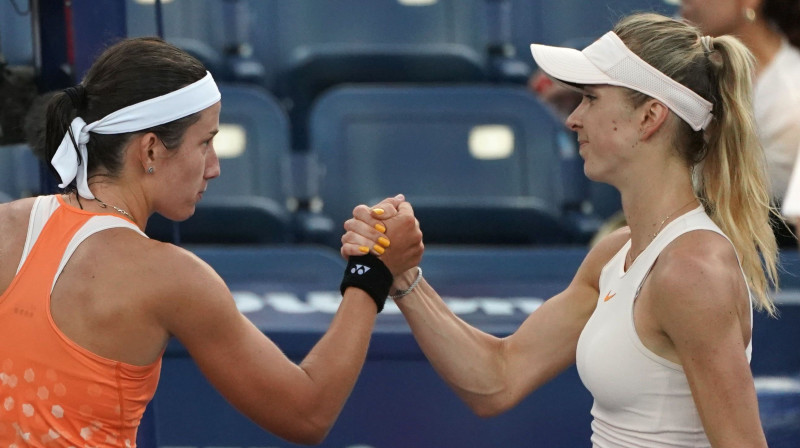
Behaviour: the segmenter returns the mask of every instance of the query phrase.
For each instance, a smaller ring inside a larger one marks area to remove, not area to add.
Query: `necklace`
[[[95,196],[95,200],[100,204],[102,208],[107,208],[109,207],[113,209],[117,212],[126,216],[132,220],[133,221],[135,221],[131,214],[130,214],[126,211],[125,210],[115,206],[107,204]]]
[[[684,208],[688,205],[697,200],[697,198],[693,198],[693,199],[686,203],[682,205],[667,215],[660,223],[658,227],[655,232],[650,235],[650,239],[648,242],[648,244],[653,241],[662,229],[665,224],[674,214],[678,212]],[[632,252],[633,251],[629,250],[627,256],[628,266],[630,266],[635,259],[641,254],[641,252],[635,257],[631,257]]]

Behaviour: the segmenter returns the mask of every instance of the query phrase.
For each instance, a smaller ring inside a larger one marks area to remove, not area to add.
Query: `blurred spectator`
[[[756,75],[754,89],[754,111],[761,142],[764,147],[771,184],[773,201],[777,207],[781,206],[797,156],[800,139],[800,0],[755,0],[746,5],[734,0],[682,0],[680,11],[681,16],[697,25],[706,33],[713,36],[733,34],[739,37],[750,49],[756,60]],[[776,219],[773,225],[780,246],[792,246],[796,244],[796,239],[783,223]]]
[[[800,157],[797,157],[794,169],[789,183],[789,187],[784,197],[782,211],[784,215],[795,227],[795,229],[800,228]]]

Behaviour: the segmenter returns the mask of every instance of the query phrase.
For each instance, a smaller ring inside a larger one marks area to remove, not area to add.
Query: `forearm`
[[[498,398],[502,403],[507,387],[505,367],[502,354],[503,343],[500,339],[476,329],[459,318],[450,310],[432,287],[423,278],[410,294],[396,301],[407,321],[418,343],[436,371],[478,415],[489,415],[497,413],[503,405],[497,405]],[[407,274],[404,285],[410,284],[414,279]]]
[[[376,310],[373,300],[361,289],[351,287],[346,290],[342,302],[327,331],[299,365],[308,378],[307,384],[311,391],[305,410],[308,414],[308,420],[315,427],[324,428],[326,433],[334,423],[354,386],[365,360],[375,320]]]

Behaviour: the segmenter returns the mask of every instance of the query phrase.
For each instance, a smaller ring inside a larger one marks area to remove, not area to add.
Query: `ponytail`
[[[775,307],[769,293],[770,287],[778,287],[776,240],[770,225],[770,214],[777,214],[777,210],[771,205],[764,153],[757,134],[752,105],[752,87],[754,59],[749,50],[735,37],[704,38],[697,28],[681,21],[654,14],[635,14],[625,18],[617,24],[614,31],[632,51],[658,70],[689,88],[713,104],[714,119],[706,130],[694,131],[685,121],[680,121],[673,145],[688,167],[692,167],[695,193],[703,204],[708,215],[732,241],[755,300],[755,307],[774,316]],[[647,98],[644,94],[632,91],[633,104],[643,103]]]
[[[752,55],[738,39],[730,36],[720,36],[712,40],[712,50],[707,56],[711,78],[717,80],[714,111],[715,121],[706,131],[707,147],[705,160],[695,168],[696,192],[714,221],[732,241],[738,252],[742,266],[756,300],[756,307],[774,315],[775,307],[768,293],[770,285],[777,287],[777,247],[773,231],[770,226],[770,214],[778,214],[771,204],[764,153],[759,140],[752,110],[752,81],[754,62]]]
[[[60,183],[63,181],[58,173],[49,162],[54,155],[58,147],[68,130],[70,124],[75,117],[78,116],[78,112],[69,96],[64,91],[53,94],[49,101],[46,111],[44,134],[44,138],[43,157],[50,171]]]

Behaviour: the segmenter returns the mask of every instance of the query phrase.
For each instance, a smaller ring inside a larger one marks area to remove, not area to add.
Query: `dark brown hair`
[[[187,53],[157,38],[146,37],[125,39],[107,48],[94,63],[78,86],[53,94],[47,107],[43,154],[47,161],[51,160],[74,118],[79,115],[86,123],[91,123],[125,107],[172,92],[199,80],[205,76],[206,70],[202,63]],[[88,154],[88,171],[90,175],[102,167],[104,176],[117,176],[122,165],[124,148],[131,135],[147,132],[154,132],[169,149],[177,148],[180,144],[185,130],[199,119],[198,113],[174,121],[133,133],[104,135],[93,133],[87,146]],[[57,177],[58,173],[50,167]]]

